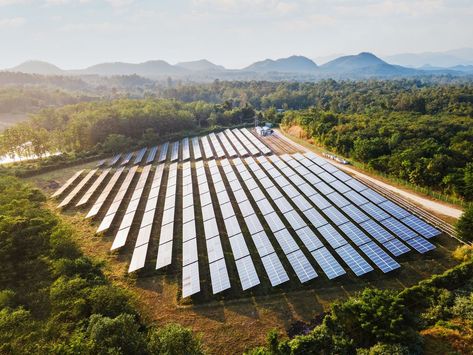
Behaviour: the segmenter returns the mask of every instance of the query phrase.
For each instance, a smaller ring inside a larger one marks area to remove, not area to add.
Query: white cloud
[[[108,3],[113,7],[120,8],[118,7],[123,7],[131,4],[135,1],[133,0],[104,0]]]
[[[23,4],[26,3],[31,2],[28,0],[0,0],[0,6],[15,5]]]
[[[26,23],[26,19],[22,17],[15,17],[13,18],[8,18],[0,19],[0,28],[15,28],[20,27]]]
[[[124,26],[108,22],[104,22],[100,23],[81,23],[67,24],[60,29],[65,32],[86,32],[113,33],[122,30]]]

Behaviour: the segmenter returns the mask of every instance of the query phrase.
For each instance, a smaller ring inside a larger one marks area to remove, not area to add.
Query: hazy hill
[[[27,61],[15,67],[8,69],[8,71],[15,72],[20,72],[28,74],[54,75],[63,75],[64,71],[58,67],[50,63],[42,61],[30,60],[32,61]]]
[[[461,65],[473,65],[473,48],[464,48],[442,52],[434,52],[412,53],[403,53],[385,57],[386,60],[391,63],[405,66],[416,67],[422,67],[426,65],[429,65],[433,67],[437,67],[446,68]]]
[[[363,76],[385,76],[408,75],[413,75],[418,74],[416,70],[411,69],[389,64],[371,53],[363,52],[356,55],[350,55],[341,57],[331,61],[319,67],[324,73],[335,74],[345,76],[351,75],[356,76],[362,75]]]
[[[316,64],[310,59],[306,57],[302,56],[290,56],[292,57],[277,59],[278,60],[267,59],[262,61],[256,62],[247,67],[243,69],[244,71],[265,72],[278,72],[293,73],[310,72],[314,72],[318,68]]]
[[[202,59],[202,60],[183,62],[178,63],[174,66],[186,69],[192,71],[221,71],[226,70],[225,67],[221,66],[222,65],[217,65],[205,59]]]
[[[106,76],[119,75],[137,75],[147,77],[154,77],[168,75],[184,74],[188,71],[186,69],[174,66],[162,60],[153,60],[138,64],[132,63],[117,62],[113,63],[103,63],[92,66],[85,69],[76,71],[76,74],[93,74]]]

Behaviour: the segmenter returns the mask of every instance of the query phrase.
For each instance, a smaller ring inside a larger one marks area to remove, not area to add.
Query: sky
[[[473,0],[244,0],[0,0],[0,68],[8,68],[27,60],[45,60],[66,69],[83,68],[96,63],[122,61],[137,63],[155,59],[162,59],[174,63],[205,58],[229,68],[240,68],[262,59],[286,57],[292,55],[304,55],[312,59],[340,54],[355,54],[366,50],[381,56],[409,52],[442,51],[465,47],[473,47]]]

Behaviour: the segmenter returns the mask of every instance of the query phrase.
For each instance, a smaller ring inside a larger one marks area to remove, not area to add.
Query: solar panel
[[[378,221],[382,221],[390,217],[389,216],[389,215],[381,209],[372,203],[370,202],[360,206],[358,206],[373,218]]]
[[[301,283],[304,283],[313,279],[318,276],[316,272],[308,260],[300,249],[293,252],[287,256],[288,260],[295,272]]]
[[[328,224],[324,226],[317,229],[327,242],[334,248],[340,247],[341,246],[347,244],[347,242],[335,229],[335,228]]]
[[[386,273],[394,270],[400,268],[400,264],[398,263],[385,252],[377,245],[373,241],[368,243],[360,246],[360,249],[374,262],[376,266],[380,268],[383,273]]]
[[[358,246],[362,245],[371,241],[371,240],[367,235],[351,222],[348,222],[348,223],[341,225],[340,228],[345,235],[354,243]]]
[[[219,232],[217,224],[215,219],[210,219],[204,222],[204,230],[206,239],[209,239],[219,235]]]
[[[128,272],[130,273],[142,268],[143,268],[145,263],[147,251],[147,244],[136,247],[133,252],[131,261],[130,263]]]
[[[310,228],[307,226],[297,230],[296,233],[302,242],[309,251],[312,251],[322,247],[323,245],[321,241],[319,239]]]
[[[365,221],[370,219],[366,214],[356,207],[354,205],[350,204],[341,208],[344,213],[346,214],[357,223],[359,224]]]
[[[329,279],[333,279],[337,277],[345,274],[345,270],[343,268],[326,248],[323,247],[318,249],[311,252],[311,253],[318,264]]]
[[[258,207],[263,215],[269,214],[270,213],[275,211],[267,199],[266,198],[257,202]]]
[[[182,297],[185,298],[190,296],[196,293],[200,292],[200,282],[198,262],[194,263],[183,267],[182,284]]]
[[[339,171],[333,173],[333,175],[337,177],[340,180],[344,182],[349,180],[352,178],[349,175],[339,170]]]
[[[394,238],[394,236],[380,226],[374,221],[370,219],[364,222],[360,223],[360,226],[365,230],[374,238],[380,243],[384,243]]]
[[[332,175],[327,172],[323,172],[319,174],[318,173],[318,177],[325,181],[327,183],[333,182],[333,181],[337,180]]]
[[[58,206],[60,208],[68,205],[77,195],[84,187],[95,175],[95,173],[99,170],[97,169],[93,169],[84,177],[64,199]]]
[[[158,146],[154,146],[149,152],[145,163],[146,164],[152,163],[155,159],[158,148]]]
[[[334,188],[333,190],[329,185],[324,182],[320,182],[314,185],[314,187],[318,189],[322,194],[327,195],[333,192],[334,192]]]
[[[266,191],[273,199],[274,200],[282,197],[282,195],[280,191],[275,187],[271,187],[271,188],[266,189]]]
[[[209,136],[210,139],[215,151],[216,155],[218,158],[222,158],[225,157],[225,153],[222,147],[215,134],[216,133],[210,133]]]
[[[243,146],[250,152],[250,155],[255,155],[259,154],[259,151],[238,129],[233,129],[232,131],[237,137],[240,141]]]
[[[386,199],[386,198],[369,188],[366,189],[360,192],[361,194],[377,205],[387,200]]]
[[[208,259],[210,264],[211,263],[218,260],[223,258],[224,256],[220,238],[217,236],[206,240]]]
[[[284,216],[287,220],[293,229],[296,230],[305,226],[306,226],[306,224],[300,216],[295,210],[291,210],[293,211],[286,212]]]
[[[335,207],[331,206],[331,207],[324,209],[323,211],[328,218],[335,224],[338,226],[348,222],[348,220],[342,213],[338,211]]]
[[[422,235],[424,237],[428,239],[436,236],[440,234],[441,234],[441,232],[435,228],[425,222],[419,218],[413,215],[409,215],[409,216],[402,219],[402,222],[418,233]]]
[[[395,219],[391,217],[381,222],[383,225],[397,236],[403,240],[406,241],[417,236],[417,234],[413,231],[397,220],[395,220]]]
[[[179,141],[175,141],[177,142],[172,143],[171,153],[171,157],[170,161],[173,162],[178,160],[179,154]]]
[[[231,287],[229,278],[224,258],[214,262],[209,264],[213,294],[216,294],[225,290]]]
[[[374,270],[361,256],[351,245],[347,244],[343,246],[336,249],[335,250],[344,261],[355,274],[355,275],[359,276]]]
[[[241,156],[245,156],[248,155],[248,152],[243,146],[230,129],[228,129],[224,131],[226,132],[225,133],[229,139],[233,144],[237,150],[239,155]]]
[[[417,251],[421,253],[425,253],[436,248],[435,247],[434,245],[423,238],[419,236],[416,236],[406,241],[407,243]]]
[[[127,154],[124,158],[120,165],[120,166],[124,166],[128,164],[131,160],[131,157],[132,159],[134,153],[132,152],[131,152]]]
[[[221,132],[217,134],[217,135],[221,142],[223,147],[227,153],[227,154],[229,157],[233,157],[237,156],[237,153],[233,147],[230,143],[227,138],[223,132]]]
[[[239,233],[241,233],[241,230],[238,222],[235,216],[232,216],[224,220],[224,223],[227,231],[227,235],[230,237]]]
[[[266,255],[270,254],[274,252],[274,249],[272,245],[269,240],[269,239],[264,231],[262,231],[251,235],[253,241],[257,250],[259,255],[262,257]]]
[[[170,265],[172,261],[172,248],[173,244],[171,240],[169,242],[162,244],[159,245],[157,257],[156,268],[157,269]]]
[[[283,251],[286,255],[293,252],[300,249],[299,248],[299,247],[287,229],[283,229],[276,232],[275,231],[274,236],[278,242],[278,243]]]
[[[273,198],[273,200],[275,204],[281,212],[282,213],[284,214],[288,212],[289,211],[293,210],[292,206],[289,203],[285,197],[280,197],[278,198]],[[271,193],[270,196],[272,197]]]
[[[360,192],[367,189],[367,186],[366,186],[357,180],[353,179],[351,179],[344,182],[351,187],[354,190],[358,192]]]
[[[250,255],[248,255],[236,261],[236,265],[243,291],[246,290],[259,284],[260,284],[260,281]]]
[[[292,199],[293,203],[296,205],[299,210],[303,212],[307,210],[312,208],[311,204],[307,201],[308,200],[301,195],[298,195]]]
[[[404,243],[399,240],[395,238],[382,244],[391,254],[395,256],[399,256],[410,251],[410,248],[405,245]]]
[[[116,155],[115,155],[108,164],[109,167],[111,167],[115,165],[119,160],[121,156],[121,153],[120,153]]]
[[[350,202],[337,192],[334,192],[326,196],[338,207],[341,208],[345,206],[350,204]]]
[[[271,153],[271,150],[265,145],[254,135],[249,132],[246,128],[242,128],[241,130],[244,135],[255,145],[262,154],[267,154]]]
[[[191,221],[183,224],[182,230],[183,240],[184,241],[186,241],[196,238],[196,231],[195,220],[193,220]]]
[[[241,233],[239,233],[229,238],[230,243],[233,254],[235,260],[237,260],[250,254],[247,245],[243,236]]]
[[[328,223],[326,219],[317,211],[313,208],[303,212],[306,217],[314,227],[318,228]]]
[[[250,192],[250,194],[256,203],[258,201],[266,198],[260,189],[258,187],[253,189]]]
[[[260,222],[254,213],[251,215],[244,218],[247,225],[248,229],[251,234],[255,234],[263,230],[263,228]]]
[[[359,206],[365,204],[369,202],[367,199],[357,192],[352,190],[349,191],[345,193],[345,195],[348,198],[356,205]]]
[[[309,198],[315,206],[322,210],[326,208],[331,206],[331,203],[327,200],[321,195],[317,193],[309,197]]]
[[[410,215],[412,215],[410,213],[403,208],[397,205],[391,201],[387,200],[379,204],[379,208],[380,207],[389,213],[393,216],[399,219],[401,219]]]
[[[65,190],[75,182],[82,173],[85,170],[79,170],[81,171],[77,171],[72,177],[67,180],[65,184],[58,189],[52,196],[53,198],[58,196],[62,194]]]
[[[167,157],[168,150],[169,146],[169,142],[167,142],[162,145],[161,144],[160,152],[158,158],[158,163],[161,163],[166,161]]]
[[[272,253],[263,257],[262,258],[262,262],[265,269],[268,275],[270,282],[273,287],[281,284],[289,280],[289,278],[284,268],[279,259],[275,253]]]
[[[140,164],[147,150],[147,148],[143,148],[137,152],[136,155],[135,159],[133,163],[134,165],[139,164]]]
[[[194,160],[198,160],[202,158],[202,155],[199,142],[199,138],[197,137],[193,137],[192,140],[192,144],[193,156]]]

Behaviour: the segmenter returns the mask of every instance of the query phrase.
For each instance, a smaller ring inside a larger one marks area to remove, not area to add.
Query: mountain
[[[256,62],[247,67],[243,69],[244,71],[263,72],[270,72],[293,73],[304,73],[313,72],[317,70],[317,65],[310,59],[306,57],[302,56],[290,56],[292,57],[277,59],[278,60],[267,59],[262,61]]]
[[[364,76],[384,76],[413,75],[418,74],[416,70],[389,64],[371,53],[363,52],[356,55],[350,55],[341,57],[331,61],[319,67],[322,72],[339,76],[351,76],[355,77]]]
[[[64,75],[64,71],[58,67],[52,64],[45,62],[32,60],[24,62],[17,66],[6,70],[8,71],[15,72],[20,72],[28,74],[54,75]]]
[[[385,57],[384,59],[391,63],[411,67],[421,67],[428,65],[435,67],[447,68],[462,65],[473,65],[473,48],[462,48],[453,50],[441,52],[406,53],[398,54]]]
[[[116,62],[114,63],[103,63],[92,66],[82,70],[75,71],[76,74],[92,74],[105,76],[120,75],[132,75],[134,74],[145,77],[155,77],[171,75],[180,75],[188,73],[186,69],[174,66],[162,60],[153,60],[137,64],[133,63]]]
[[[192,71],[222,71],[226,70],[225,67],[221,66],[222,65],[217,65],[205,59],[202,59],[202,60],[183,62],[178,63],[174,66],[186,69]]]

